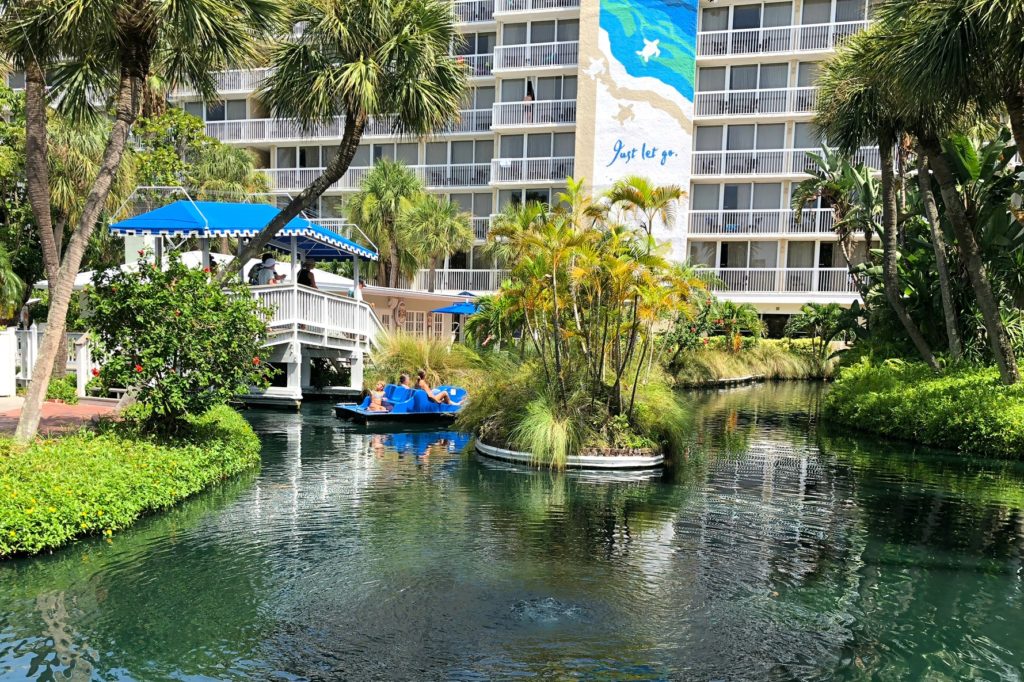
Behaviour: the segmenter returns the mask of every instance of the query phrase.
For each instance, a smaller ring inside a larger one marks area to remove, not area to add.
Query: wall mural
[[[596,45],[591,43],[581,56],[581,74],[595,84],[593,169],[589,174],[595,187],[604,188],[625,175],[636,174],[647,176],[659,184],[675,184],[687,189],[690,175],[698,0],[600,0],[598,35]]]

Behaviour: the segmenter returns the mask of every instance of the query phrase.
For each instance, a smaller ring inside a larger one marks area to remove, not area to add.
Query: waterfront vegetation
[[[97,430],[32,442],[27,448],[18,448],[10,438],[0,438],[0,558],[18,554],[30,554],[58,547],[81,535],[111,535],[149,512],[164,509],[218,481],[259,466],[260,442],[243,416],[226,406],[219,406],[199,417],[189,417],[173,439],[155,435],[132,418],[104,424]]]
[[[1004,386],[995,367],[951,366],[938,375],[924,363],[889,360],[877,365],[866,361],[844,367],[840,376],[825,397],[824,413],[830,420],[848,426],[955,451],[975,457],[994,457],[1016,459],[1024,458],[1024,385]]]

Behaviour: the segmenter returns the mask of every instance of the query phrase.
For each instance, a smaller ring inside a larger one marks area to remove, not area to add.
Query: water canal
[[[250,417],[266,443],[261,472],[233,481],[113,538],[81,542],[51,556],[0,564],[0,679],[437,679],[476,680],[533,677],[544,679],[1020,679],[1024,674],[1024,468],[1004,463],[971,463],[898,444],[831,432],[816,422],[820,386],[785,383],[694,395],[696,440],[693,458],[660,476],[607,479],[522,470],[461,455],[453,434],[371,435],[336,420],[325,405],[309,405],[298,415],[254,411]]]

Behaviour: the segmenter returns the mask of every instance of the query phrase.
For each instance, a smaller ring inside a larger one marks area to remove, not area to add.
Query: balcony
[[[738,90],[707,92],[697,92],[695,98],[695,118],[718,118],[797,114],[811,114],[815,110],[817,98],[817,87],[812,87],[751,90]]]
[[[751,54],[822,51],[831,50],[840,45],[849,37],[862,30],[869,24],[866,20],[840,23],[812,24],[752,29],[709,31],[698,32],[697,57],[716,57]]]
[[[494,71],[522,71],[563,70],[567,67],[575,67],[578,62],[579,41],[561,41],[563,42],[538,43],[519,45],[505,45],[495,47],[494,58]]]
[[[688,231],[691,236],[705,235],[720,236],[790,236],[832,234],[834,224],[834,215],[831,209],[805,209],[798,221],[793,210],[789,209],[715,210],[690,210],[688,221]]]
[[[544,100],[531,102],[515,102],[497,103],[493,105],[493,115],[492,128],[497,129],[532,128],[563,126],[573,126],[576,121],[576,100]]]
[[[573,175],[574,165],[574,157],[548,157],[544,158],[509,159],[505,158],[494,159],[491,163],[491,181],[495,184],[507,184],[538,183],[549,184],[553,182],[564,183],[566,178]]]
[[[454,58],[457,62],[465,65],[470,78],[488,78],[493,76],[493,69],[495,54],[486,54],[464,55],[455,55]]]
[[[460,292],[464,291],[477,292],[492,292],[497,290],[502,282],[509,277],[509,271],[505,270],[440,269],[435,271],[434,290],[440,292]],[[420,270],[416,274],[413,284],[413,289],[424,290],[429,289],[429,270]]]
[[[703,276],[712,281],[711,288],[715,292],[763,294],[808,293],[827,293],[848,295],[858,293],[847,268],[697,268],[698,275]]]
[[[490,165],[486,163],[477,164],[456,164],[412,165],[408,166],[424,184],[429,189],[443,189],[477,187],[487,187],[490,181]],[[271,191],[286,192],[302,191],[324,172],[324,168],[274,168],[260,170],[268,177]],[[327,189],[331,190],[357,189],[361,180],[372,167],[349,167],[347,174]]]
[[[478,217],[474,216],[472,219],[472,224],[474,235],[477,240],[486,240],[491,224],[491,217]]]
[[[808,155],[813,154],[819,156],[823,153],[821,148],[815,149],[794,149],[791,153],[791,169],[794,174],[804,174],[813,171],[817,166],[816,162]],[[862,147],[852,155],[850,162],[854,165],[863,164],[869,168],[876,170],[881,170],[881,159],[878,147]]]
[[[494,23],[495,4],[495,0],[456,0],[454,3],[454,9],[456,17],[458,23],[468,25]]]
[[[580,0],[497,0],[494,6],[494,15],[508,15],[527,14],[534,16],[540,14],[546,16],[551,14],[568,13],[577,13],[580,7]]]
[[[715,151],[698,151],[693,153],[692,171],[694,176],[758,176],[787,177],[804,175],[815,168],[815,163],[808,154],[821,154],[821,148],[810,149],[737,150]],[[853,164],[862,163],[871,168],[878,170],[881,165],[878,147],[863,147],[852,156]]]
[[[232,70],[217,72],[213,74],[217,92],[221,94],[230,94],[249,93],[259,88],[268,75],[273,72],[273,68],[258,68],[260,69]],[[198,96],[199,92],[189,86],[180,86],[171,91],[170,97],[181,97]]]

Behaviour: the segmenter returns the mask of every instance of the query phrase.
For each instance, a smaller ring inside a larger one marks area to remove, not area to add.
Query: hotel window
[[[822,146],[822,139],[812,123],[806,122],[800,122],[795,124],[793,149],[809,149],[813,150],[818,149]]]
[[[419,163],[418,143],[398,143],[396,149],[396,160],[411,166]]]
[[[717,242],[691,241],[688,247],[688,258],[691,265],[712,267],[715,261],[717,248]]]

